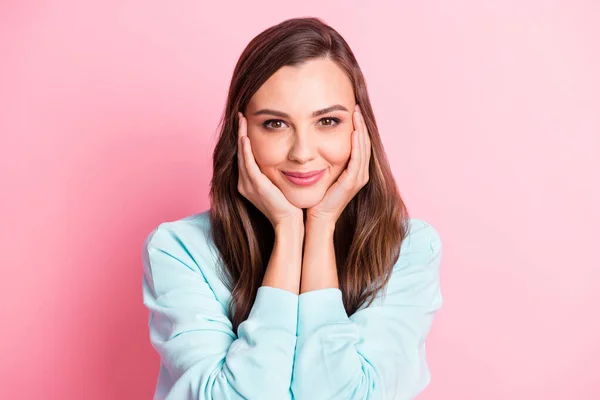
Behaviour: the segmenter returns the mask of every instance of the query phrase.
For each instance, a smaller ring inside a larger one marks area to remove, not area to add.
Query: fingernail
[[[355,107],[356,111],[360,112],[360,108],[358,104],[357,103]]]

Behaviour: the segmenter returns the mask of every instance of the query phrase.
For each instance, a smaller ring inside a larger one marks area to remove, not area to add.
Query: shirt
[[[216,248],[209,235],[210,227],[209,210],[176,220],[160,223],[146,238],[143,247],[143,302],[149,311],[148,322],[150,342],[160,356],[160,367],[153,399],[284,400],[412,399],[428,385],[431,379],[426,357],[426,341],[435,313],[442,305],[439,275],[442,247],[438,232],[423,220],[412,218],[408,235],[401,245],[401,252],[385,290],[385,298],[380,293],[371,305],[347,316],[339,288],[329,288],[297,294],[267,285],[259,287],[249,317],[238,326],[238,336],[234,332],[226,309],[231,294],[220,279]]]

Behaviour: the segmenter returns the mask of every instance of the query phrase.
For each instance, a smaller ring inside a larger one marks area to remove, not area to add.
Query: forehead
[[[350,80],[343,70],[333,61],[325,59],[309,61],[300,66],[283,66],[266,81],[253,96],[248,105],[249,110],[255,110],[259,108],[272,108],[287,112],[293,115],[307,115],[315,110],[327,107],[333,104],[343,104],[350,108],[354,101],[354,91]]]

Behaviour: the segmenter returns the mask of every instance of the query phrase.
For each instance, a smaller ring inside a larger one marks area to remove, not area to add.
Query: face
[[[252,97],[245,112],[245,116],[248,122],[248,136],[252,144],[253,154],[260,169],[282,192],[293,205],[304,209],[318,204],[328,189],[344,171],[350,158],[351,150],[351,134],[354,129],[352,115],[355,105],[354,90],[348,77],[332,60],[311,60],[304,65],[296,67],[284,66],[269,78]],[[283,172],[310,172],[313,171],[325,171],[317,182],[307,186],[291,182]],[[337,105],[336,109],[317,115],[312,113]]]

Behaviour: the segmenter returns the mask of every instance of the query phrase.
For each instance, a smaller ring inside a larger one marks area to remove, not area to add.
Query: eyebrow
[[[319,110],[313,112],[312,115],[313,118],[336,110],[344,111],[348,112],[348,109],[343,106],[338,104]],[[255,112],[253,116],[264,114],[278,116],[284,118],[291,118],[290,115],[284,112],[270,109],[262,109]]]

